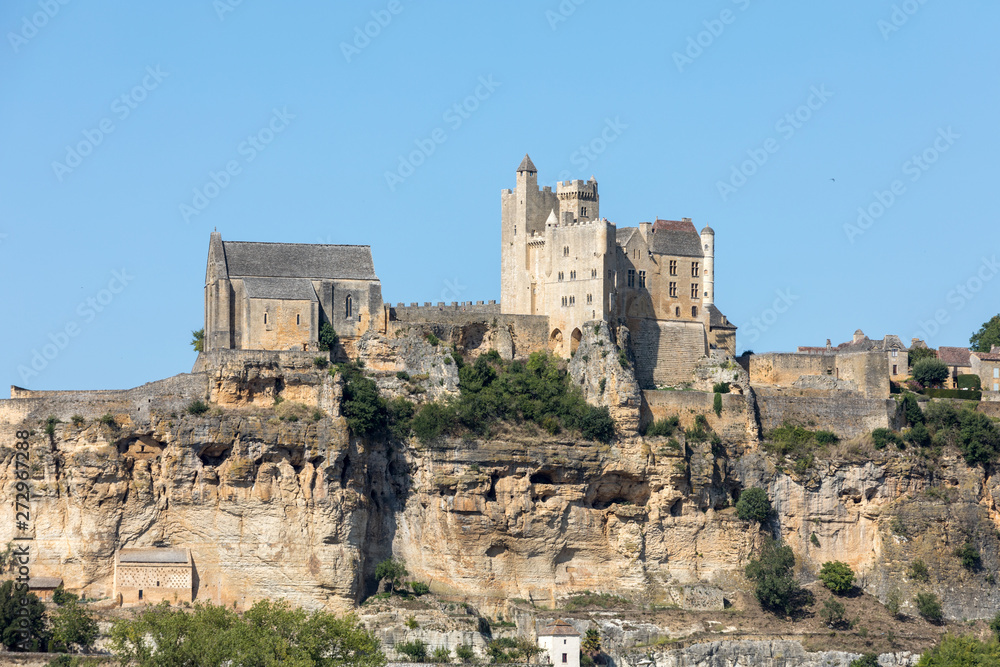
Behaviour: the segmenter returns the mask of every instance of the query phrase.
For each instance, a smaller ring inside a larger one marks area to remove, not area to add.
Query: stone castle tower
[[[646,387],[688,380],[695,365],[714,348],[735,354],[735,327],[716,309],[714,287],[715,232],[707,225],[698,234],[689,218],[678,221],[661,220],[620,228],[600,215],[597,179],[557,182],[555,193],[549,186],[538,188],[536,168],[527,154],[517,169],[515,188],[501,191],[501,313],[543,315],[549,317],[550,350],[567,357],[578,347],[586,321],[601,320],[630,328],[638,380]]]

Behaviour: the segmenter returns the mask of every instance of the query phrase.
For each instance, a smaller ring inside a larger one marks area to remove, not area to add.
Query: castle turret
[[[700,231],[704,255],[704,275],[703,279],[704,291],[703,306],[714,305],[714,231],[711,227],[707,226]]]

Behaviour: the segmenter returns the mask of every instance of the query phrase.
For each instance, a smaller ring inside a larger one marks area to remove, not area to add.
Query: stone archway
[[[562,345],[563,337],[561,332],[558,328],[554,329],[550,335],[549,342],[548,346],[550,351],[554,353],[558,353],[559,349]]]
[[[571,334],[571,353],[575,353],[579,346],[582,338],[582,333],[579,328],[575,328]]]

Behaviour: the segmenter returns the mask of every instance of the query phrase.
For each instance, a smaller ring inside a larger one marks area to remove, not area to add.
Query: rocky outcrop
[[[619,663],[621,667],[638,667],[643,664],[652,667],[741,667],[748,664],[757,667],[848,667],[860,654],[835,651],[807,652],[800,643],[791,641],[722,641],[697,644],[686,648],[624,657]],[[878,658],[880,667],[911,667],[917,664],[920,656],[903,652],[882,654]]]
[[[607,407],[619,430],[632,434],[638,429],[642,399],[632,366],[622,350],[628,349],[627,344],[619,345],[611,329],[606,322],[596,320],[585,323],[579,345],[568,365],[569,373],[582,389],[584,396],[590,403]]]

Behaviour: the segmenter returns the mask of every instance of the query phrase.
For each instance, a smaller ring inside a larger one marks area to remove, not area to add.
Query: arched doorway
[[[575,353],[579,346],[582,338],[582,334],[581,329],[577,328],[572,331],[571,337],[571,353]]]
[[[549,350],[554,353],[557,353],[562,344],[563,337],[561,332],[558,328],[553,330],[550,336],[549,341]]]

